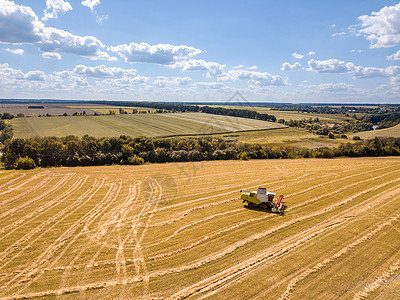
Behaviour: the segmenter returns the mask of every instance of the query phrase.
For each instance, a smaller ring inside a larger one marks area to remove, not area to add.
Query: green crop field
[[[208,105],[211,107],[217,107],[237,109],[246,109],[258,112],[259,113],[265,113],[273,115],[278,119],[283,119],[287,121],[292,120],[299,120],[312,118],[314,119],[318,117],[321,121],[333,121],[338,122],[346,120],[350,120],[353,118],[342,115],[336,114],[327,114],[309,113],[305,113],[294,111],[286,111],[274,110],[270,108],[266,107],[248,106],[214,105]]]
[[[300,128],[286,127],[288,128],[273,129],[265,131],[252,131],[240,132],[229,134],[217,134],[213,136],[222,137],[228,141],[237,141],[247,143],[254,143],[271,146],[285,145],[288,146],[296,146],[309,148],[332,147],[339,145],[341,143],[346,143],[351,140],[338,138],[334,139],[330,139],[326,136],[318,135],[311,133],[304,129]]]
[[[86,167],[40,169],[0,173],[0,299],[26,299],[38,297],[68,299],[182,299],[186,298],[231,299],[400,299],[400,158],[385,158],[225,161],[122,166]],[[285,203],[288,207],[284,216],[245,208],[238,198],[240,189],[255,189],[264,186],[270,191],[285,195]]]
[[[393,137],[400,138],[400,124],[397,125],[393,127],[383,129],[379,129],[372,131],[359,132],[355,134],[352,135],[354,136],[358,136],[362,138],[363,139],[371,139],[375,137]]]
[[[146,114],[124,115],[90,116],[73,116],[17,118],[10,121],[15,131],[14,137],[19,138],[25,138],[41,136],[55,136],[59,137],[71,135],[82,136],[86,134],[96,137],[115,136],[125,135],[134,136],[147,136],[151,137],[158,136],[191,135],[256,130],[279,128],[287,127],[280,124],[251,119],[239,118],[199,113],[170,113],[166,114]]]

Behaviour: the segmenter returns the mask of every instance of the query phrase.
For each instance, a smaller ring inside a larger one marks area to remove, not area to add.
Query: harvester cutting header
[[[284,195],[280,195],[277,201],[274,202],[275,193],[267,192],[266,188],[258,188],[257,191],[243,190],[239,191],[242,193],[240,199],[243,199],[242,203],[247,203],[247,208],[260,208],[267,211],[274,213],[278,213],[283,216],[286,207],[283,202]]]

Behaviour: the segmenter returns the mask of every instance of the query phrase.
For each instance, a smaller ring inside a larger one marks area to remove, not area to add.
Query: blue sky
[[[396,1],[362,0],[342,1],[268,1],[225,1],[180,1],[42,0],[22,0],[16,1],[0,0],[0,98],[23,98],[135,100],[182,101],[226,101],[238,90],[250,101],[273,102],[378,103],[400,103],[400,3]]]

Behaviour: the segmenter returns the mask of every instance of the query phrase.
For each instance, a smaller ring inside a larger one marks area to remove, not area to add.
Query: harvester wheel
[[[248,208],[252,208],[253,206],[253,204],[249,202],[248,204]]]
[[[263,204],[262,207],[264,210],[268,210],[268,205],[267,204]]]

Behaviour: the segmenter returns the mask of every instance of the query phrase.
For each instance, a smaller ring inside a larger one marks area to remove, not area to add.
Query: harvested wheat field
[[[66,299],[89,298],[181,299],[185,298],[234,299],[337,299],[362,299],[366,298],[391,299],[400,297],[400,158],[361,158],[357,159],[334,159],[225,161],[127,166],[41,169],[0,174],[0,299],[13,299],[41,297]],[[241,188],[254,188],[265,186],[270,191],[285,195],[287,210],[284,216],[244,208],[239,198]]]

